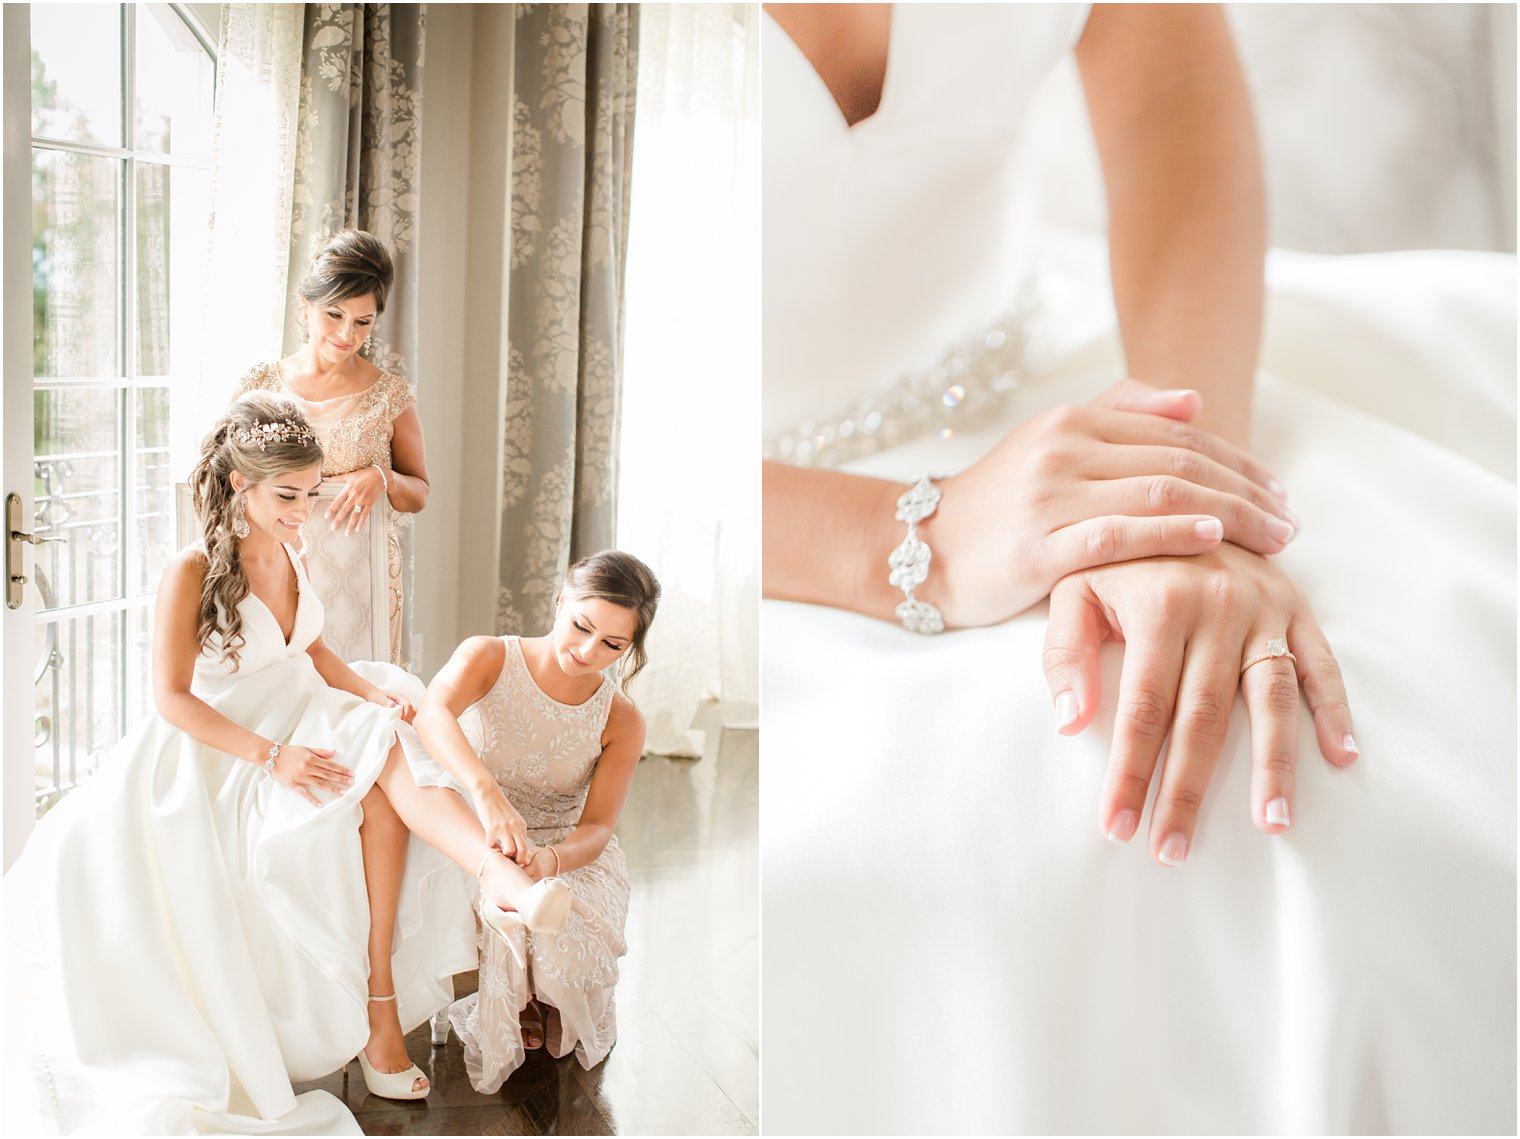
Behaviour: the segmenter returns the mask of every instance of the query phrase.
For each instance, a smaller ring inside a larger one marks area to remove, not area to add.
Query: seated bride
[[[348,1108],[324,1091],[295,1096],[291,1082],[319,1078],[357,1059],[371,1093],[397,1099],[423,1098],[430,1084],[406,1052],[403,1033],[449,1002],[449,977],[476,965],[469,879],[491,849],[479,821],[454,792],[416,786],[397,740],[424,694],[419,681],[387,663],[344,664],[322,641],[323,613],[295,545],[321,482],[322,451],[305,417],[287,397],[259,392],[238,399],[206,438],[191,482],[204,539],[172,560],[158,592],[152,663],[157,712],[122,742],[94,776],[41,819],[5,881],[5,1032],[9,1059],[5,1106],[9,1131],[34,1132],[357,1134]],[[532,883],[488,866],[480,883],[486,900],[545,930],[563,923],[569,893],[554,879]]]

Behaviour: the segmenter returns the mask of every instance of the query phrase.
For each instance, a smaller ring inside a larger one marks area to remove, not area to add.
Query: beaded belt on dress
[[[857,459],[932,433],[947,438],[1001,407],[1023,379],[1022,364],[1029,346],[1030,306],[1024,297],[1019,306],[985,331],[966,339],[944,356],[939,363],[921,373],[905,375],[887,387],[862,399],[842,418],[831,421],[805,420],[792,430],[768,436],[764,444],[764,457],[799,466],[825,467]]]

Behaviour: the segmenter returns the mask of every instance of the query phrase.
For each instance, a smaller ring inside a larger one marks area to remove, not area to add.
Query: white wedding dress
[[[208,651],[197,659],[192,691],[228,718],[272,740],[333,748],[356,782],[341,798],[319,792],[320,810],[252,765],[204,746],[155,715],[123,741],[95,775],[42,819],[5,880],[6,1130],[11,1133],[271,1134],[359,1134],[349,1109],[325,1091],[295,1096],[290,1083],[322,1077],[349,1062],[367,1040],[368,910],[359,840],[360,800],[374,784],[401,725],[398,712],[326,686],[305,650],[320,633],[324,613],[294,552],[300,594],[290,642],[269,610],[252,594],[240,604],[246,641],[237,671]],[[401,1026],[409,1030],[449,1002],[451,974],[476,967],[469,875],[413,836],[407,855],[393,963]],[[421,683],[388,663],[352,666],[375,684],[420,701]]]
[[[1059,738],[1041,665],[1044,606],[1000,626],[925,637],[853,613],[769,600],[763,604],[764,1105],[766,1132],[1514,1133],[1516,1123],[1515,824],[1515,272],[1508,255],[1423,252],[1336,258],[1274,253],[1253,447],[1283,481],[1304,528],[1280,562],[1302,588],[1339,657],[1350,693],[1362,759],[1341,771],[1320,758],[1307,712],[1302,716],[1294,827],[1268,838],[1250,822],[1247,717],[1238,704],[1186,866],[1160,867],[1141,841],[1117,848],[1100,835],[1096,808],[1111,737],[1121,646],[1105,647],[1102,713],[1080,737]],[[1086,11],[1076,6],[896,6],[883,100],[876,115],[849,129],[809,62],[771,20],[764,38],[764,422],[769,453],[898,479],[963,470],[1013,424],[1053,404],[1088,400],[1123,374],[1101,241],[1034,232],[1023,209],[1019,113],[1042,74],[1078,37]]]

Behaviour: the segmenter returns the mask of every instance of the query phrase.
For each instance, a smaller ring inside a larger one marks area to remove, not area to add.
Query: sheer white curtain
[[[617,544],[647,561],[661,578],[664,596],[649,643],[650,663],[632,690],[650,725],[645,750],[662,754],[700,756],[702,740],[690,725],[702,701],[718,700],[729,726],[755,726],[758,701],[759,360],[758,355],[758,9],[754,6],[645,4],[642,9],[628,265]]]
[[[184,477],[194,464],[203,435],[224,409],[242,371],[280,346],[285,318],[303,40],[302,4],[234,4],[225,6],[220,39],[216,120],[213,145],[212,200],[201,369],[186,376],[171,400],[171,456],[177,477]]]

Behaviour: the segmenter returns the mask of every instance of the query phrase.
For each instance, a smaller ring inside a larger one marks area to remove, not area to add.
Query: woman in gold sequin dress
[[[400,377],[377,367],[359,353],[383,310],[394,273],[388,250],[373,234],[351,230],[337,234],[316,258],[298,290],[306,334],[303,348],[282,360],[255,366],[242,377],[236,394],[258,389],[281,391],[296,400],[319,437],[324,454],[323,478],[343,482],[344,488],[328,509],[328,520],[347,518],[347,532],[362,530],[375,504],[385,495],[393,511],[416,514],[426,506],[429,489],[422,430],[412,391]],[[390,661],[403,666],[401,552],[394,518],[387,519]]]

